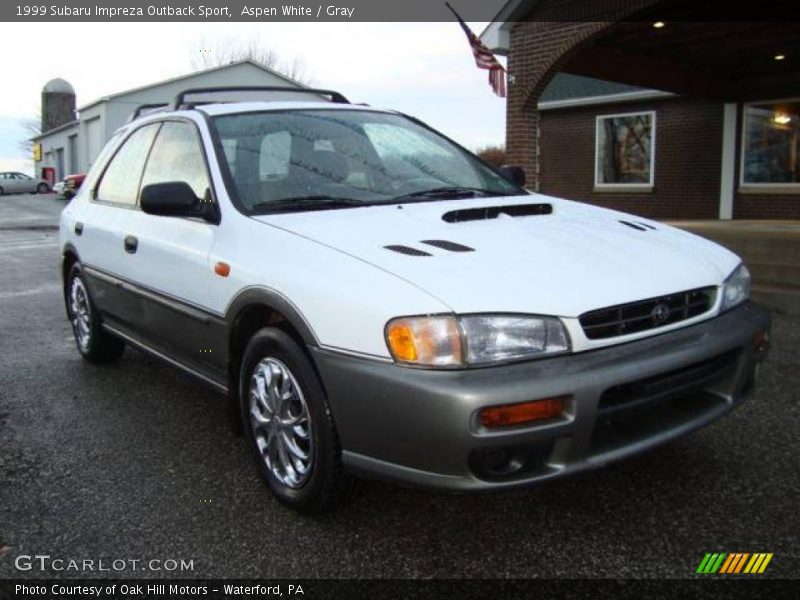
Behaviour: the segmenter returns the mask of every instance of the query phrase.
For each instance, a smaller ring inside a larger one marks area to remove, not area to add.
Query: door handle
[[[124,240],[124,247],[126,252],[130,254],[136,253],[138,246],[138,240],[135,236],[127,235]]]
[[[79,236],[82,235],[83,229],[83,223],[81,222],[76,222],[74,226],[74,230],[75,234]]]

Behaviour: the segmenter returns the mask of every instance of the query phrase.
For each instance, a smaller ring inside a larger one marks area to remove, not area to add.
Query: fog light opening
[[[486,428],[503,427],[553,419],[563,415],[566,404],[570,397],[567,395],[550,398],[546,398],[528,402],[487,407],[482,409],[479,414],[479,420],[481,425]]]
[[[511,449],[503,447],[492,447],[488,448],[482,448],[475,451],[474,456],[475,461],[474,468],[480,475],[495,478],[509,475],[514,473],[522,467],[522,462],[515,458],[514,454]]]
[[[763,360],[769,349],[770,342],[769,339],[769,334],[767,330],[762,330],[755,334],[752,341],[753,345],[753,349],[757,360]]]

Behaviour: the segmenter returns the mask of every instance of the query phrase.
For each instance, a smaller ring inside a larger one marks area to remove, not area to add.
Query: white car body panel
[[[735,255],[715,245],[657,223],[658,230],[639,231],[618,223],[618,219],[638,220],[633,216],[597,209],[592,211],[574,210],[570,202],[539,196],[405,204],[401,210],[396,206],[264,216],[258,218],[343,251],[414,282],[451,305],[459,313],[501,311],[575,317],[589,310],[704,286],[720,284],[739,262]],[[554,214],[514,218],[503,215],[495,219],[446,224],[440,216],[448,211],[469,207],[538,203],[554,204]],[[453,241],[474,248],[474,252],[455,253],[419,243],[429,239]],[[383,248],[392,244],[408,245],[433,254],[433,258],[409,256]]]
[[[60,233],[62,248],[67,241],[78,249],[82,261],[86,264],[100,266],[110,272],[119,272],[123,270],[128,257],[124,249],[122,232],[124,223],[132,211],[100,203],[90,203],[73,199],[62,212]],[[74,227],[77,222],[83,223],[83,233],[79,236],[75,234]]]
[[[193,219],[173,219],[150,215],[137,211],[130,211],[123,225],[124,235],[134,235],[138,241],[137,253],[127,255],[116,274],[131,281],[146,282],[147,286],[165,294],[199,306],[211,308],[204,299],[204,291],[208,288],[213,272],[209,265],[209,252],[214,243],[217,227],[209,223]]]
[[[613,339],[587,340],[576,320],[580,314],[595,309],[706,286],[719,286],[740,262],[736,255],[713,243],[671,227],[629,215],[539,195],[410,204],[394,206],[256,217],[262,222],[274,224],[347,253],[416,284],[446,304],[454,313],[504,312],[561,316],[568,328],[576,351],[605,346],[652,335],[652,330]],[[441,217],[446,212],[463,208],[549,202],[554,207],[553,214],[524,217],[501,216],[495,219],[447,224]],[[474,248],[474,252],[452,252],[419,243],[430,239],[451,241]],[[384,245],[403,244],[431,253],[432,257],[409,256],[384,249]],[[714,316],[717,310],[658,330],[662,332]],[[618,220],[646,223],[657,228],[640,231],[622,224]],[[407,311],[394,315],[420,314]]]
[[[208,296],[210,307],[223,314],[238,292],[248,287],[264,287],[277,292],[298,308],[322,346],[389,358],[383,334],[387,321],[400,314],[422,314],[450,312],[449,307],[416,286],[380,269],[324,245],[252,219],[242,217],[235,231],[225,229],[212,252],[210,262],[223,261],[232,265],[228,278],[215,277],[209,285]]]

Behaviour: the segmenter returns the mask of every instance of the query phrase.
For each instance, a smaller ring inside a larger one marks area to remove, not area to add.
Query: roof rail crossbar
[[[158,108],[164,108],[170,105],[167,103],[150,103],[148,104],[142,104],[137,107],[129,118],[129,122],[136,119],[145,111]]]
[[[226,86],[218,87],[193,88],[181,91],[175,98],[171,107],[174,111],[188,105],[185,101],[185,97],[190,94],[207,93],[252,91],[300,93],[317,95],[330,96],[332,102],[337,103],[349,104],[348,99],[340,93],[332,90],[308,88],[296,88],[285,86]]]

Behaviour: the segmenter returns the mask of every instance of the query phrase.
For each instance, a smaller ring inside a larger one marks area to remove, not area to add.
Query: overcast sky
[[[493,94],[487,82],[487,72],[476,69],[466,38],[456,22],[446,23],[135,23],[0,23],[0,54],[5,69],[0,97],[0,170],[32,170],[32,162],[17,149],[18,140],[26,136],[19,120],[36,115],[43,84],[58,76],[70,82],[76,90],[78,107],[103,96],[191,72],[193,55],[226,39],[256,40],[286,60],[300,59],[316,86],[337,89],[354,101],[399,110],[415,115],[469,148],[503,143],[505,132],[505,102]],[[478,35],[486,24],[469,23]]]

